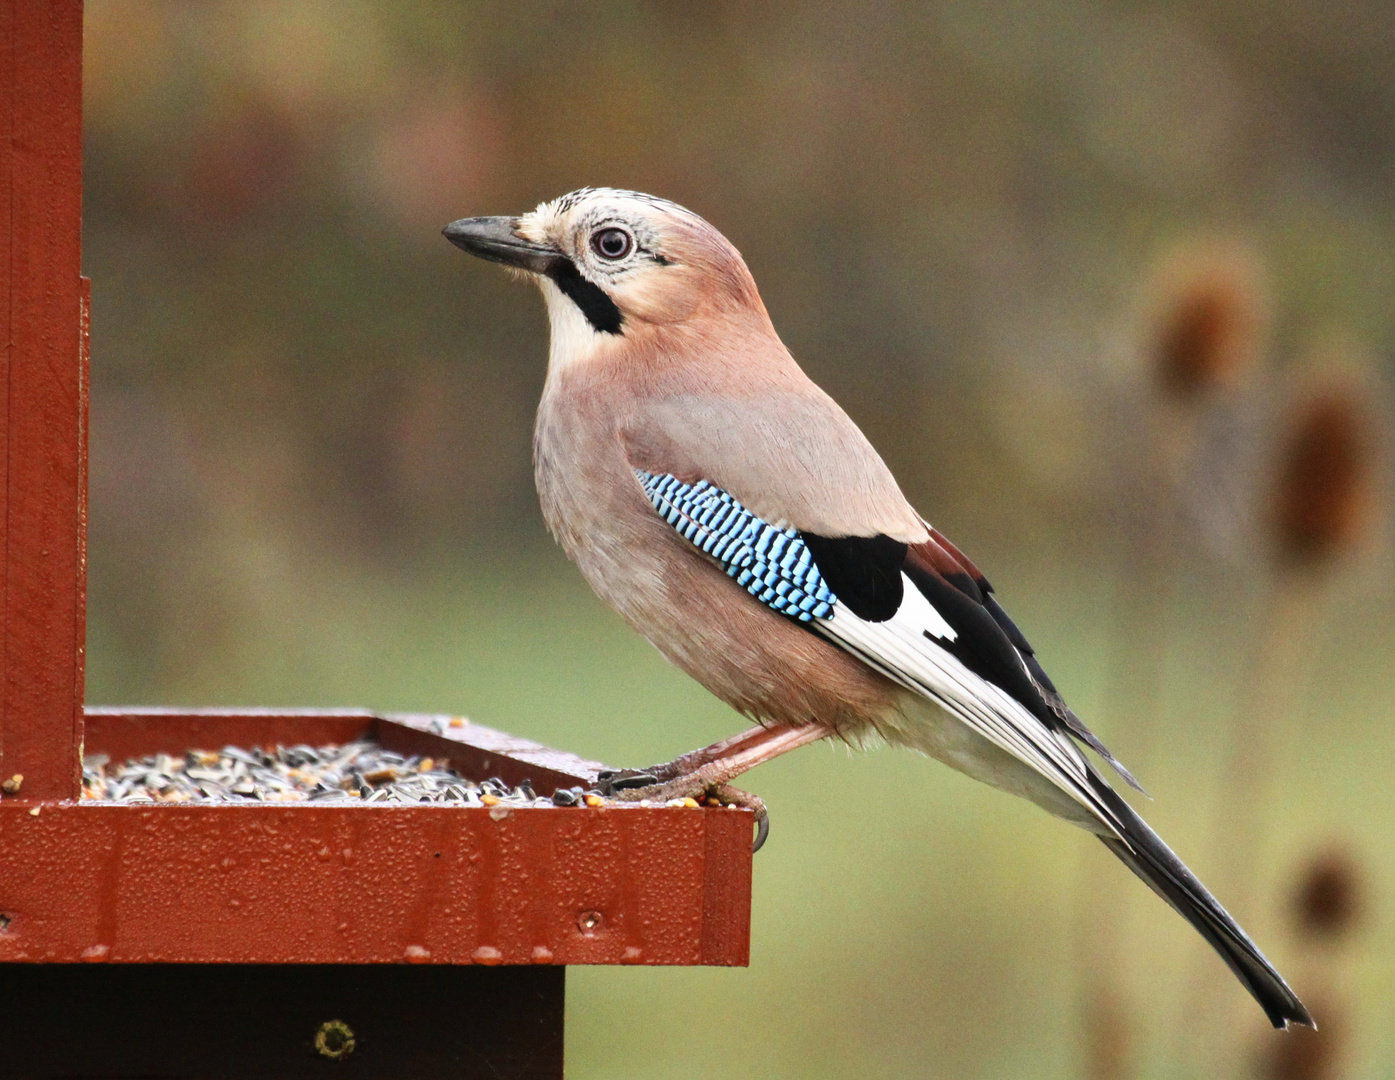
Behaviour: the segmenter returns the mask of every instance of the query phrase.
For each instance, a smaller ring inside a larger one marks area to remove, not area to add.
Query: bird
[[[726,785],[761,762],[821,739],[909,746],[1091,832],[1206,939],[1276,1026],[1315,1025],[1308,1010],[1233,918],[1114,788],[1086,749],[1133,788],[1138,782],[1070,709],[978,567],[912,507],[882,458],[844,410],[805,374],[779,337],[741,253],[708,221],[671,201],[637,192],[598,187],[575,190],[519,216],[464,217],[443,228],[450,243],[538,284],[550,322],[549,356],[534,432],[534,477],[546,525],[596,593],[666,658],[755,724],[746,731],[663,765],[603,777],[616,799],[701,797],[715,790],[764,814],[763,803]]]

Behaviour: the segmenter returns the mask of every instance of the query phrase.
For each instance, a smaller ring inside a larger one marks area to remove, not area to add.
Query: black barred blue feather
[[[794,528],[781,529],[756,516],[731,495],[703,480],[690,485],[669,474],[657,474],[635,469],[638,480],[658,513],[686,539],[717,560],[731,577],[757,599],[777,611],[802,622],[832,618],[837,598],[824,580],[811,551]]]

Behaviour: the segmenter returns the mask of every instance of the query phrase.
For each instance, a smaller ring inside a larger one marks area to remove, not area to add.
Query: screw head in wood
[[[323,1023],[317,1030],[314,1040],[315,1049],[321,1055],[332,1060],[343,1060],[351,1055],[356,1045],[355,1035],[351,1028],[342,1021],[335,1019]]]

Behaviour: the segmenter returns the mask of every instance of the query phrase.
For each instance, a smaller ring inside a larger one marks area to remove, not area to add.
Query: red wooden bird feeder
[[[565,964],[745,964],[748,958],[752,820],[748,811],[629,806],[574,809],[495,806],[229,803],[121,804],[79,799],[83,752],[122,758],[230,745],[323,744],[372,739],[391,750],[448,759],[465,777],[531,781],[538,793],[594,781],[597,764],[450,718],[341,710],[83,709],[89,284],[81,276],[81,0],[0,0],[4,129],[0,144],[0,267],[7,334],[0,380],[0,548],[4,559],[0,672],[0,780],[22,777],[0,796],[0,1077],[393,1077],[557,1078],[561,1076]]]

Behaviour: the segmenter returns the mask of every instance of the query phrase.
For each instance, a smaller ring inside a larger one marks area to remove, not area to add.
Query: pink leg
[[[741,767],[733,776],[785,751],[830,734],[829,730],[816,724],[796,727],[781,725],[770,727],[760,725],[706,747],[685,754],[669,763],[640,770],[664,781],[690,775],[705,767],[717,762],[735,760],[745,761],[751,751],[770,745],[774,739],[782,748]],[[809,738],[785,747],[783,740],[788,732],[809,732]]]
[[[605,779],[621,780],[643,774],[667,783],[679,783],[698,792],[725,782],[768,760],[831,734],[831,730],[820,723],[801,725],[758,726],[707,747],[687,753],[669,763],[638,770],[629,769],[601,775]],[[626,788],[643,794],[616,796],[631,799],[659,797],[655,785]]]

